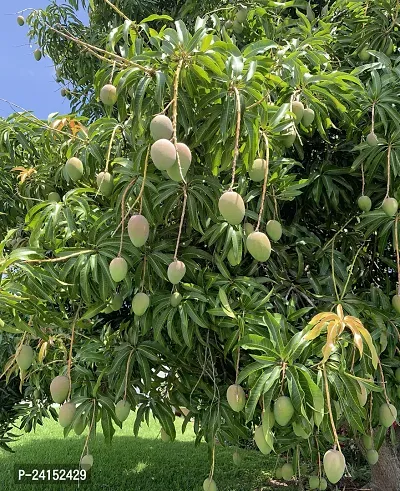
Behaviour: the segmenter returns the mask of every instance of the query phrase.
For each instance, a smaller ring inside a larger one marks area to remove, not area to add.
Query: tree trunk
[[[400,491],[400,463],[399,456],[395,448],[389,442],[385,441],[380,449],[378,462],[372,467],[371,478],[371,485],[369,486],[372,491]]]

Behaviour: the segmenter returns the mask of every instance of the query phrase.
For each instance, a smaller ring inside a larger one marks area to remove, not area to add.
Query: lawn
[[[94,463],[90,484],[79,486],[83,490],[114,491],[121,490],[144,491],[202,491],[202,484],[209,471],[206,443],[202,443],[198,448],[194,446],[194,433],[189,424],[183,436],[180,430],[182,420],[176,420],[177,438],[174,442],[165,443],[159,438],[160,425],[153,421],[149,427],[143,425],[138,437],[134,437],[132,431],[134,419],[133,413],[125,423],[121,431],[118,427],[111,446],[106,446],[102,435],[98,434],[95,442],[90,445],[90,450],[94,457]],[[77,484],[66,484],[55,486],[42,484],[26,485],[15,485],[13,479],[13,469],[15,464],[41,463],[54,464],[73,464],[78,463],[83,446],[86,432],[79,437],[72,433],[64,440],[62,428],[54,421],[47,420],[44,427],[39,427],[35,433],[25,434],[13,447],[16,453],[12,454],[0,450],[0,491],[47,491],[77,488]],[[220,491],[267,491],[276,489],[268,483],[275,464],[275,456],[263,456],[260,452],[249,450],[241,450],[242,462],[239,467],[234,466],[232,459],[233,449],[218,446],[216,454],[216,467],[214,477]],[[284,485],[278,488],[289,491],[295,489]]]

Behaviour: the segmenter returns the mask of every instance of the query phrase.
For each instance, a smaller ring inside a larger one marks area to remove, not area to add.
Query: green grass
[[[115,491],[119,490],[146,491],[201,491],[204,479],[208,476],[209,468],[207,447],[204,442],[198,447],[194,447],[194,432],[189,424],[184,435],[180,431],[182,420],[176,420],[177,438],[174,442],[166,443],[162,442],[159,436],[160,426],[153,421],[148,428],[144,423],[137,438],[133,436],[133,426],[134,418],[133,413],[125,423],[121,431],[118,427],[111,446],[105,444],[102,434],[98,434],[95,441],[90,444],[90,451],[94,457],[94,464],[90,483],[79,486],[81,490]],[[0,450],[0,491],[48,491],[70,489],[77,489],[77,484],[66,484],[59,486],[40,484],[14,485],[13,470],[16,464],[78,464],[87,432],[78,437],[73,432],[64,440],[61,427],[54,421],[46,420],[44,427],[39,427],[35,433],[25,434],[12,446],[16,453],[12,454]],[[232,459],[233,449],[217,446],[216,465],[214,477],[219,491],[266,491],[276,489],[268,483],[275,463],[275,456],[263,456],[260,452],[249,450],[241,450],[242,462],[239,467],[234,466]],[[285,491],[295,489],[284,486]]]

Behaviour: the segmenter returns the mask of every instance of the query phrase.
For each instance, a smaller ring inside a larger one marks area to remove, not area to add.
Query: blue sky
[[[51,58],[44,57],[38,62],[34,59],[33,54],[36,46],[30,46],[27,37],[28,27],[25,25],[21,27],[16,23],[17,11],[29,8],[44,8],[51,2],[48,0],[0,0],[0,57],[2,64],[2,72],[0,78],[0,98],[6,99],[17,104],[25,109],[34,111],[35,115],[40,118],[46,118],[50,113],[55,112],[65,113],[69,112],[69,101],[60,95],[61,86],[55,82],[55,73]],[[8,104],[0,100],[0,117],[5,117],[14,111]]]

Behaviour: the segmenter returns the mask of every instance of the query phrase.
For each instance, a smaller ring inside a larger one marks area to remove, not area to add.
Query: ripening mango
[[[105,105],[110,106],[114,105],[117,100],[117,91],[115,86],[111,84],[106,84],[101,88],[100,93],[100,98],[101,102]]]
[[[224,219],[231,225],[237,225],[242,222],[245,215],[245,207],[244,202],[241,196],[237,193],[233,191],[227,191],[220,197],[218,205],[219,210]]]

